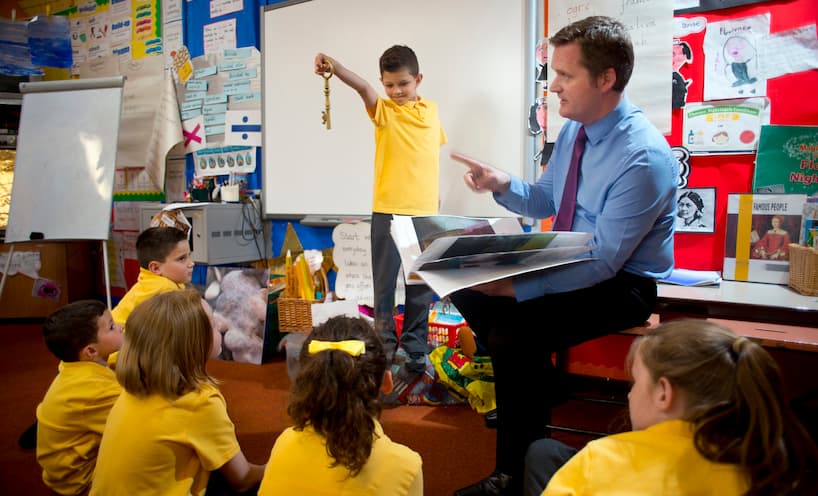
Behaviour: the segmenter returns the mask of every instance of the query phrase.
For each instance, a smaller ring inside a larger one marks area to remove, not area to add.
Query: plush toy
[[[230,360],[260,364],[262,357],[267,309],[267,291],[266,271],[258,269],[238,269],[230,270],[221,275],[222,269],[217,268],[216,281],[211,282],[205,294],[213,307],[214,327],[223,334],[223,349],[221,358]]]

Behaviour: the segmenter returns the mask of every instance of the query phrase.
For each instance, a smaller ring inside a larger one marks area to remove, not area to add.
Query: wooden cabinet
[[[53,281],[59,289],[59,299],[54,299],[35,295],[35,279],[20,273],[6,277],[5,284],[0,300],[0,318],[41,318],[70,302],[86,298],[94,298],[97,278],[96,264],[93,260],[92,244],[100,242],[73,241],[69,242],[23,243],[14,243],[14,252],[39,252],[40,267],[36,274],[41,278]],[[7,253],[10,245],[0,245],[0,251]],[[0,271],[4,270],[5,262],[0,267]]]

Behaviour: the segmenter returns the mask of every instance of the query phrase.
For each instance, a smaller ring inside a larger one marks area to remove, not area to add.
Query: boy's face
[[[395,72],[383,71],[381,79],[385,92],[390,99],[399,105],[403,105],[408,102],[418,100],[417,87],[422,80],[422,73],[414,77],[407,68],[402,68]]]
[[[107,360],[108,356],[112,353],[120,350],[123,340],[122,326],[114,322],[110,311],[106,309],[103,314],[97,318],[97,341],[91,345],[96,349],[97,359],[103,361]]]
[[[171,251],[163,262],[151,262],[150,266],[153,273],[163,276],[179,284],[189,283],[191,281],[194,264],[190,255],[189,245],[187,240],[183,240],[178,242],[174,249]]]

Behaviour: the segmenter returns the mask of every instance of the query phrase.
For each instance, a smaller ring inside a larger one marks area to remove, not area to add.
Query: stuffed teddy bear
[[[230,360],[260,364],[262,359],[267,309],[267,291],[266,271],[259,269],[239,269],[229,270],[221,276],[222,269],[216,267],[216,280],[210,284],[205,294],[213,307],[214,327],[223,334],[223,350],[220,358]]]

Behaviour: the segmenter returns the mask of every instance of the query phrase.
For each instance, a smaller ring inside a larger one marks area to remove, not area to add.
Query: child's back
[[[423,491],[422,463],[420,455],[406,446],[393,442],[386,436],[378,419],[380,408],[379,393],[391,391],[392,383],[382,342],[370,323],[360,318],[334,317],[315,329],[306,340],[299,355],[299,370],[292,387],[288,412],[296,424],[277,437],[258,495],[265,496],[284,494],[335,495],[339,494],[409,496],[421,495]]]
[[[263,466],[249,464],[240,449],[233,424],[228,415],[224,398],[206,371],[206,362],[214,350],[214,335],[208,316],[197,291],[191,289],[158,294],[141,303],[129,318],[129,327],[115,373],[124,390],[112,409],[104,432],[91,494],[109,495],[204,495],[212,471],[218,470],[236,490],[245,491],[260,481]]]
[[[58,494],[81,494],[89,489],[95,467],[97,454],[107,417],[121,390],[113,371],[105,365],[109,354],[118,349],[122,340],[121,327],[116,324],[102,302],[85,300],[69,304],[49,316],[44,325],[44,338],[49,349],[62,360],[61,369],[49,388],[37,410],[37,459],[43,470],[43,479],[46,485]]]

